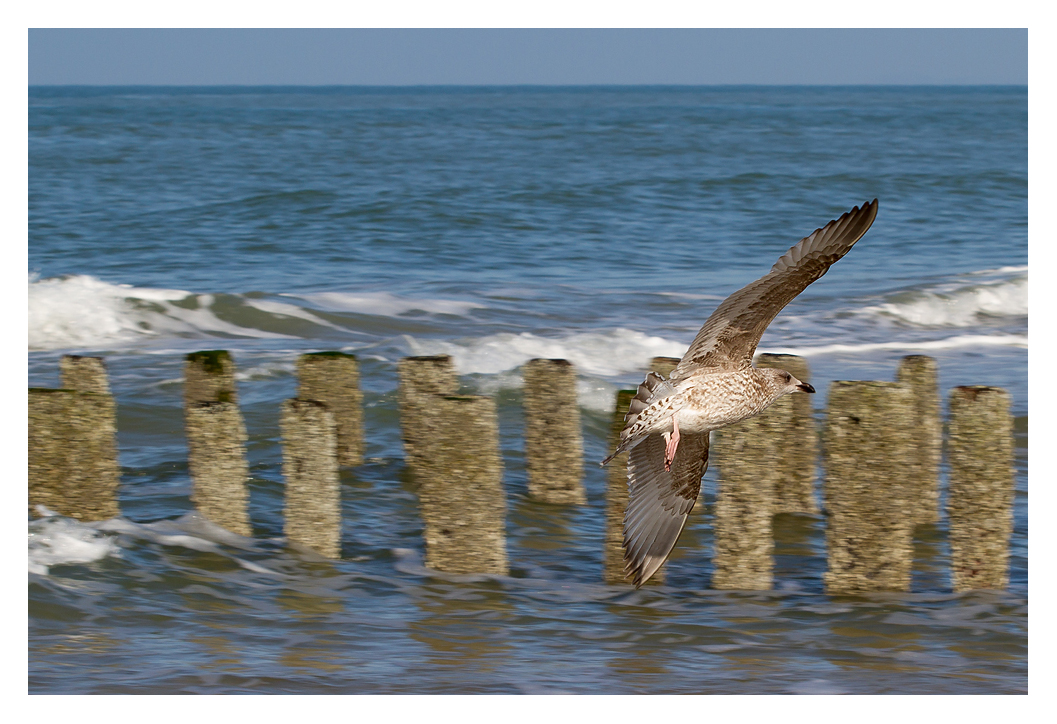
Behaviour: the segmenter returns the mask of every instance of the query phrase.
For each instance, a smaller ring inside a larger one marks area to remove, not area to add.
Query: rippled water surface
[[[30,91],[29,385],[58,387],[58,359],[64,352],[105,356],[118,406],[122,517],[89,525],[53,515],[29,521],[29,691],[36,693],[290,692],[319,693],[1010,693],[1027,691],[1027,92],[1008,88],[243,89],[37,88]],[[911,593],[836,598],[823,592],[825,516],[783,515],[776,517],[775,591],[733,592],[710,589],[714,471],[659,584],[638,591],[601,582],[606,477],[600,468],[616,391],[636,384],[653,355],[679,356],[721,298],[764,273],[791,244],[852,206],[879,197],[878,221],[853,251],[784,311],[764,335],[760,351],[800,353],[810,363],[820,415],[833,379],[892,379],[901,356],[925,353],[938,359],[942,398],[957,384],[990,384],[1011,391],[1017,436],[1015,520],[1008,591],[951,593],[946,522],[917,528]],[[510,576],[449,576],[425,569],[417,488],[404,466],[396,399],[396,363],[403,355],[451,353],[465,390],[497,397],[506,497]],[[357,354],[365,396],[366,463],[342,472],[342,559],[333,562],[284,544],[279,404],[296,394],[296,355],[330,348]],[[181,408],[183,354],[216,347],[233,351],[248,434],[253,538],[229,534],[194,514]],[[526,494],[520,366],[533,357],[565,357],[577,366],[584,438],[586,506],[543,505]]]

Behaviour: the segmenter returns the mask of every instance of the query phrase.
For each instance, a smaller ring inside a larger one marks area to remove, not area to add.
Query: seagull
[[[637,589],[651,577],[668,558],[697,499],[702,475],[707,467],[709,432],[757,415],[788,392],[814,393],[816,389],[782,369],[758,369],[752,366],[753,355],[764,331],[777,314],[809,285],[824,275],[831,265],[844,256],[872,225],[879,207],[876,200],[854,208],[798,242],[783,255],[765,275],[726,298],[709,317],[668,379],[650,371],[631,402],[616,451],[600,463],[604,466],[623,451],[628,451],[629,503],[624,516],[624,549],[625,571]]]

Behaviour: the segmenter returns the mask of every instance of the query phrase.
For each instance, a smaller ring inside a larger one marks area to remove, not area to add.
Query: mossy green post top
[[[229,352],[225,350],[209,350],[189,353],[186,357],[186,361],[201,364],[204,371],[211,374],[223,374],[225,370],[224,362],[231,363],[231,357]]]

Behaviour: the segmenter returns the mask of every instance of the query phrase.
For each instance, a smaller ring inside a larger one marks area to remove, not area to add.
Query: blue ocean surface
[[[57,387],[61,354],[103,355],[118,406],[121,517],[89,525],[56,515],[29,520],[29,692],[34,693],[1010,693],[1027,692],[1027,88],[1017,87],[156,88],[152,87],[34,87],[29,89],[29,386]],[[943,401],[955,385],[990,384],[1011,392],[1016,434],[1016,492],[1008,590],[951,593],[946,521],[916,529],[912,592],[837,597],[824,594],[825,516],[777,515],[774,591],[723,592],[710,588],[715,471],[668,564],[664,584],[635,589],[602,583],[606,474],[599,468],[618,390],[636,386],[654,356],[681,356],[707,316],[725,296],[765,273],[792,244],[846,210],[877,197],[881,211],[861,242],[772,322],[758,350],[803,355],[810,365],[820,421],[832,380],[891,379],[902,356],[924,353],[937,359]],[[405,468],[399,425],[396,364],[405,355],[452,354],[464,390],[497,398],[507,506],[509,576],[450,576],[426,569],[416,484]],[[296,395],[295,358],[319,349],[352,352],[360,359],[366,430],[365,464],[342,471],[342,559],[333,562],[284,543],[279,404]],[[203,348],[232,351],[249,439],[252,538],[230,535],[194,514],[182,411],[182,358]],[[586,506],[546,505],[527,496],[521,366],[535,357],[564,358],[576,365],[584,434]]]

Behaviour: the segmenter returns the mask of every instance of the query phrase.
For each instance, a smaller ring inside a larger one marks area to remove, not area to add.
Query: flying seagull
[[[708,432],[759,414],[784,394],[800,391],[814,394],[815,389],[782,369],[756,369],[751,360],[763,333],[775,316],[810,284],[818,279],[866,233],[876,217],[878,206],[877,199],[849,211],[801,240],[780,258],[767,274],[726,298],[704,324],[668,380],[650,371],[632,400],[617,450],[602,462],[603,466],[628,449],[629,503],[624,516],[624,547],[625,573],[638,588],[667,560],[697,499],[702,476],[708,464]]]

